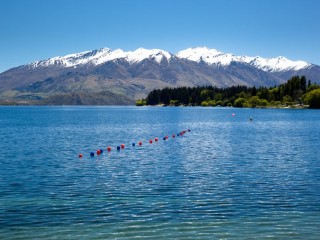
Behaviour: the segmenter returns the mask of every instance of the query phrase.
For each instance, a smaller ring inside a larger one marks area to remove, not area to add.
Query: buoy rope
[[[110,152],[114,149],[116,149],[118,152],[124,149],[125,149],[125,144],[121,143],[123,144],[118,145],[114,148],[113,148],[110,146],[109,146],[104,149],[108,152]],[[174,139],[177,137],[181,137],[186,133],[192,131],[189,129],[187,130],[183,130],[179,132],[176,134],[171,134],[171,138]],[[98,156],[104,153],[104,150],[100,148],[101,149],[97,149],[95,152],[93,151],[90,152],[90,157]],[[134,142],[130,145],[133,147],[138,146],[142,146],[144,142],[144,141],[141,140],[137,142]],[[152,144],[158,142],[159,142],[160,139],[157,137],[153,138],[152,138],[146,143]],[[169,139],[169,135],[167,135],[163,137],[162,140],[165,141]],[[81,153],[77,155],[79,156],[77,157],[82,158],[83,156],[83,154]]]

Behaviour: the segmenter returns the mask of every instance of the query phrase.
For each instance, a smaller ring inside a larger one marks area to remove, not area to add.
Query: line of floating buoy
[[[189,128],[188,130],[184,130],[176,134],[172,134],[171,136],[173,140],[176,136],[182,136],[186,133],[191,131]],[[99,149],[95,151],[97,152],[90,152],[90,157],[94,157],[96,153],[97,157],[98,156],[102,154],[103,154],[104,150],[103,149]],[[121,149],[125,149],[125,144],[121,144],[116,147],[117,151],[121,151]],[[159,138],[155,137],[157,138],[151,139],[149,140],[149,144],[151,144],[154,142],[158,142],[159,140]],[[113,149],[109,146],[106,148],[107,152],[111,152],[112,150]],[[164,142],[165,141],[169,139],[169,136],[167,135],[163,137]],[[142,141],[138,141],[138,146],[142,146],[143,144],[143,142]],[[83,154],[81,153],[77,156],[80,158],[84,157],[83,156]],[[137,144],[133,142],[132,145],[132,147],[135,147],[136,145]]]

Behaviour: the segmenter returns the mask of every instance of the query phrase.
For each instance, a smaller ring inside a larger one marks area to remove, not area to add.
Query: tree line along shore
[[[135,102],[137,106],[151,105],[174,106],[201,106],[205,107],[214,106],[242,107],[257,108],[285,108],[296,107],[303,108],[307,107],[312,108],[320,108],[320,85],[313,83],[309,80],[307,81],[305,76],[294,76],[285,83],[278,86],[270,87],[259,87],[235,86],[224,88],[220,88],[212,86],[192,87],[184,87],[157,89],[151,91],[145,99],[140,99]]]

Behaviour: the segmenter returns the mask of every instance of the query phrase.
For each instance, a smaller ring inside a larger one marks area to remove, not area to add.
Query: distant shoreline
[[[278,106],[259,107],[261,106],[253,107],[248,107],[218,106],[205,106],[197,105],[193,106],[189,105],[177,105],[179,106],[173,105],[166,105],[162,104],[154,105],[145,105],[141,106],[131,105],[67,105],[69,104],[64,105],[44,104],[31,104],[25,103],[7,102],[9,103],[0,102],[0,107],[7,106],[26,106],[41,107],[45,106],[50,107],[50,106],[55,107],[63,107],[61,106],[70,107],[74,107],[99,106],[103,107],[114,106],[120,106],[118,107],[125,106],[132,107],[134,106],[139,108],[142,107],[172,107],[176,108],[183,107],[188,107],[192,108],[196,107],[203,108],[223,108],[244,109],[316,109],[314,108],[310,108],[309,105],[303,105],[283,106]]]

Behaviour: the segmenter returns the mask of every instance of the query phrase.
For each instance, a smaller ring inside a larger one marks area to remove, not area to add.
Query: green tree
[[[140,99],[136,101],[136,106],[142,106],[146,105],[146,100],[144,99]]]
[[[320,86],[316,84],[310,84],[307,89],[306,92],[309,92],[314,90],[320,88]]]
[[[289,95],[285,95],[283,98],[283,102],[282,100],[283,104],[288,105],[292,105],[292,99]]]
[[[234,106],[237,107],[243,107],[244,103],[245,103],[245,99],[243,98],[237,98],[235,101]]]
[[[269,104],[269,102],[265,99],[261,99],[263,100],[260,100],[259,106],[263,107],[267,107]]]
[[[257,92],[257,90],[255,86],[252,88],[251,94],[252,96],[256,96]]]
[[[223,98],[221,93],[218,93],[214,95],[214,100],[217,101],[222,101],[222,97]]]
[[[246,99],[250,97],[251,95],[251,93],[245,91],[241,91],[238,95],[238,98],[242,98]]]
[[[295,100],[293,101],[300,103],[300,101],[304,93],[300,88],[299,90],[295,90],[294,89],[293,94],[292,98]]]
[[[179,100],[170,100],[170,105],[173,106],[179,106]]]
[[[218,106],[222,106],[222,101],[217,101],[216,104]]]
[[[305,103],[309,104],[309,107],[312,108],[320,108],[320,88],[313,90],[309,92],[304,95],[303,99]]]
[[[263,106],[265,105],[278,106],[279,102],[291,105],[294,101],[301,103],[301,97],[305,94],[319,88],[320,86],[316,84],[311,84],[310,80],[307,82],[305,77],[294,76],[285,83],[278,86],[274,86],[273,88],[259,87],[258,89],[255,87],[239,86],[233,86],[225,88],[220,88],[213,86],[184,87],[172,88],[167,88],[154,90],[149,93],[146,99],[146,104],[142,101],[137,101],[137,105],[146,105],[144,104],[153,105],[161,104],[169,105],[167,104],[175,105],[177,100],[179,104],[190,105],[200,105],[204,101],[203,105],[213,106],[217,105],[226,106],[230,103],[234,106],[250,107]],[[261,102],[264,98],[268,102]],[[254,98],[250,98],[253,96],[257,96]]]
[[[214,100],[209,100],[208,103],[208,105],[213,107],[216,106],[216,101]]]
[[[307,87],[308,89],[311,84],[311,80],[309,78]]]
[[[270,103],[270,101],[274,101],[275,99],[275,97],[273,89],[269,89],[271,90],[268,90],[268,97],[267,99]]]
[[[206,90],[202,90],[200,93],[200,98],[202,101],[206,101],[208,98],[209,100],[212,93],[212,91],[210,90],[205,89]]]
[[[248,101],[252,108],[253,107],[254,108],[260,105],[260,100],[258,96],[252,96]]]
[[[209,105],[210,104],[206,101],[202,101],[201,104],[202,107],[208,107]]]
[[[307,84],[306,77],[304,76],[303,75],[300,79],[300,87],[304,94],[306,92]]]
[[[269,92],[267,88],[262,88],[257,94],[257,96],[261,99],[267,99],[268,101],[269,97]]]

